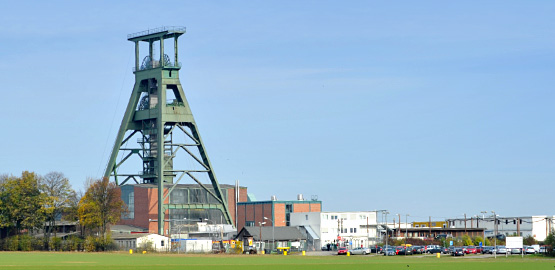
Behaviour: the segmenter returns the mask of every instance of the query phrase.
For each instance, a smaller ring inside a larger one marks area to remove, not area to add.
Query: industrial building
[[[531,236],[538,241],[544,241],[546,237],[555,227],[553,222],[554,220],[554,216],[544,216],[529,216],[511,217],[493,216],[471,217],[464,219],[463,218],[449,219],[445,220],[450,228],[464,228],[468,229],[475,228],[481,228],[485,229],[486,237],[492,237],[496,235],[499,237],[510,236],[522,236],[524,237]]]
[[[332,212],[310,213],[291,213],[291,226],[295,226],[303,228],[310,232],[311,231],[315,233],[314,244],[316,250],[328,244],[336,244],[342,246],[349,246],[351,247],[362,246],[366,247],[377,243],[380,239],[378,232],[378,225],[376,211],[366,211],[362,212]]]
[[[286,226],[290,226],[291,213],[321,212],[322,206],[322,202],[313,197],[311,200],[305,200],[303,195],[299,194],[296,200],[278,200],[274,195],[269,201],[249,201],[245,202],[241,201],[237,203],[237,230],[240,231],[243,227],[262,226],[273,226],[277,227]]]
[[[225,220],[220,210],[209,207],[215,200],[207,191],[198,185],[188,184],[180,184],[176,185],[165,185],[165,194],[171,189],[170,199],[166,199],[166,204],[171,205],[196,204],[206,206],[206,208],[186,209],[188,208],[167,210],[164,229],[167,236],[171,233],[176,233],[176,229],[184,223],[189,224],[200,223],[221,224],[225,224]],[[147,228],[149,233],[158,233],[158,207],[157,185],[151,184],[136,184],[134,185],[126,185],[120,186],[122,199],[128,207],[128,211],[122,218],[118,224],[121,225],[130,225],[142,228]],[[236,215],[237,202],[247,201],[247,188],[236,185],[220,185],[225,201],[226,201],[234,223]]]

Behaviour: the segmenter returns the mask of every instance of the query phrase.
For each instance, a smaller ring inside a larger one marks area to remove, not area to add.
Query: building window
[[[164,244],[164,240],[161,240],[161,245],[163,248]]]
[[[126,203],[128,210],[128,211],[122,214],[122,218],[125,219],[134,219],[134,191],[130,191],[127,196],[124,196],[124,203]]]
[[[305,219],[308,220],[308,215],[305,215]]]
[[[353,228],[353,233],[357,233],[357,228]]]
[[[254,221],[246,221],[245,226],[250,227],[254,226]]]
[[[353,228],[350,228],[350,233],[353,233]]]

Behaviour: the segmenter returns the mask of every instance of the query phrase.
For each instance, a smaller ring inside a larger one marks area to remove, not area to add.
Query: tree
[[[11,229],[15,229],[15,232],[19,234],[23,230],[29,230],[40,227],[43,223],[45,219],[45,196],[40,192],[39,185],[39,178],[35,173],[24,171],[21,177],[9,177],[5,179],[0,192],[0,200],[2,204],[0,208],[1,213],[0,218],[0,227]]]
[[[529,235],[523,238],[523,244],[528,246],[537,244],[537,242],[532,235]]]
[[[62,214],[62,212],[68,205],[71,195],[73,191],[68,179],[60,172],[50,172],[41,178],[40,184],[41,182],[40,189],[45,196],[46,204],[45,202],[46,218],[48,224],[45,228],[45,239],[49,239],[52,228],[55,228],[56,221],[56,217]],[[56,236],[56,231],[54,231],[54,235]]]
[[[548,247],[547,254],[551,256],[555,256],[555,249],[554,251],[555,243],[555,234],[552,230],[552,232],[548,234],[544,241],[544,244],[549,246]]]
[[[102,178],[104,179],[94,181],[88,188],[85,194],[79,204],[79,220],[84,226],[90,229],[99,229],[103,237],[105,238],[108,225],[118,222],[126,209],[125,203],[121,200],[121,191],[113,182],[109,182],[109,178]]]
[[[464,246],[469,246],[473,245],[473,242],[471,238],[466,234],[462,236],[462,241]]]

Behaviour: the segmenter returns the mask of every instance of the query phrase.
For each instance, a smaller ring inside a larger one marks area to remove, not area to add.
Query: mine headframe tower
[[[164,235],[165,212],[171,209],[219,209],[227,224],[232,224],[230,213],[204,146],[190,108],[179,80],[179,72],[181,65],[178,61],[178,37],[185,33],[185,27],[163,27],[128,35],[128,40],[135,43],[135,66],[133,70],[135,77],[135,84],[126,110],[105,172],[104,177],[112,177],[117,185],[123,185],[127,183],[140,184],[156,184],[158,199],[158,234]],[[208,203],[171,204],[169,198],[171,192],[185,175],[198,184],[215,199]],[[142,170],[138,173],[133,174],[125,173],[118,174],[118,168],[133,155],[138,155],[142,161]],[[178,168],[181,164],[173,164],[178,153],[183,154],[195,164],[188,164],[190,168]],[[173,39],[173,62],[168,55],[164,53],[164,41],[168,39]],[[149,53],[140,64],[139,53],[140,42],[148,43]],[[199,178],[198,174],[206,174],[211,183],[211,189],[203,184]],[[126,143],[137,136],[137,148],[126,148]],[[154,59],[154,43],[159,43],[159,59]],[[122,159],[116,163],[117,155],[122,151]],[[173,100],[167,100],[168,96],[172,96]]]

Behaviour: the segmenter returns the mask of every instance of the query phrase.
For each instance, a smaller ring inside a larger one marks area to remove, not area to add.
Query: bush
[[[137,247],[137,251],[140,252],[145,251],[150,252],[155,251],[154,246],[152,241],[144,241]]]
[[[22,251],[32,251],[33,249],[33,237],[29,235],[20,235],[19,238],[19,250]]]

